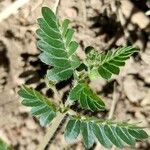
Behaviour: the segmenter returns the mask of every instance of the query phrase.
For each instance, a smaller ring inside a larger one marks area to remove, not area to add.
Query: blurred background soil
[[[119,120],[131,120],[131,122],[141,122],[140,125],[148,128],[146,129],[150,136],[150,1],[142,0],[119,0],[121,1],[113,0],[60,0],[60,3],[58,7],[58,14],[61,20],[67,18],[71,20],[71,26],[76,30],[75,38],[80,44],[78,50],[78,54],[81,59],[85,58],[83,50],[86,46],[92,45],[99,51],[103,51],[120,46],[128,44],[129,45],[133,44],[140,48],[140,52],[127,61],[125,67],[121,69],[120,75],[118,77],[114,76],[110,81],[104,81],[103,79],[92,81],[90,84],[93,89],[104,98],[108,108],[108,111],[102,113],[96,114],[100,117],[106,118],[112,103],[113,95],[117,95],[117,100],[116,109],[113,115]],[[40,52],[36,46],[36,38],[35,31],[37,28],[36,19],[41,16],[40,12],[41,6],[47,6],[53,8],[55,0],[22,0],[25,4],[23,5],[7,18],[3,20],[4,14],[2,16],[1,14],[8,6],[12,6],[17,0],[0,0],[0,136],[4,140],[14,148],[14,150],[36,150],[37,145],[41,142],[46,131],[46,129],[40,126],[37,119],[32,117],[29,113],[30,109],[21,105],[18,95],[16,93],[22,84],[26,84],[44,93],[49,97],[53,97],[53,93],[51,89],[47,89],[44,80],[43,81],[47,68],[48,67],[39,61],[38,56]],[[49,150],[84,150],[84,146],[79,139],[75,143],[69,144],[66,143],[63,136],[63,129],[65,125],[62,128],[57,134],[54,141],[50,144]],[[68,92],[71,80],[67,82],[63,82],[57,85],[57,89],[62,93],[62,99],[64,99]],[[150,140],[136,143],[136,148],[129,148],[127,147],[123,150],[129,150],[133,149],[140,150],[150,150]],[[104,149],[98,144],[95,144],[91,149],[96,150],[100,150]],[[7,9],[6,14],[11,10],[12,9]],[[116,87],[114,90],[114,83]]]

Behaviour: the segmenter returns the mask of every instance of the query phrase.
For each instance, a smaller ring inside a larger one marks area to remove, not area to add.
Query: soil
[[[102,79],[92,81],[90,84],[93,89],[105,100],[108,108],[108,112],[99,113],[98,115],[104,118],[108,116],[112,102],[114,91],[116,91],[119,96],[114,115],[117,120],[129,120],[132,122],[141,122],[140,125],[145,127],[150,136],[150,19],[147,13],[150,8],[150,1],[134,0],[131,1],[123,0],[124,4],[121,8],[120,3],[108,0],[60,0],[60,3],[58,7],[58,14],[62,21],[65,17],[71,20],[71,26],[76,30],[75,38],[80,44],[77,54],[82,60],[85,56],[83,51],[86,46],[93,45],[98,51],[105,51],[120,46],[134,44],[140,48],[140,52],[134,55],[131,59],[126,62],[126,66],[122,68],[119,76],[115,76],[109,82]],[[0,137],[13,147],[16,150],[36,150],[37,145],[41,142],[46,131],[46,128],[41,127],[37,119],[32,117],[29,113],[30,109],[21,105],[17,92],[22,84],[25,84],[35,88],[44,93],[49,97],[53,97],[53,92],[47,88],[43,79],[46,73],[48,67],[41,62],[38,58],[40,52],[37,48],[36,43],[36,37],[35,32],[37,28],[36,19],[41,16],[40,12],[41,6],[46,6],[53,8],[55,0],[45,0],[42,4],[42,0],[30,0],[27,4],[23,5],[15,14],[0,22]],[[66,143],[63,136],[63,129],[65,125],[63,125],[50,145],[49,150],[83,150],[85,149],[81,141],[79,140],[71,144]],[[63,93],[62,97],[65,98],[71,81],[59,83],[56,88]],[[137,142],[136,147],[132,149],[141,150],[150,150],[150,140],[146,140],[143,142]],[[16,0],[0,0],[0,12],[4,10],[7,6],[12,4]],[[95,143],[92,150],[98,150],[103,149],[100,145]],[[123,150],[132,150],[128,146]],[[130,5],[133,6],[133,10],[128,9]],[[114,84],[116,85],[114,90]]]

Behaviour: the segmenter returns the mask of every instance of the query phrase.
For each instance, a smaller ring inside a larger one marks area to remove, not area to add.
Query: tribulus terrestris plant
[[[76,52],[78,47],[78,43],[73,39],[74,30],[69,27],[69,21],[70,20],[66,19],[61,23],[58,18],[52,10],[46,7],[42,7],[42,18],[37,19],[39,27],[36,32],[39,39],[37,43],[38,47],[42,52],[39,57],[42,62],[50,66],[51,66],[46,75],[46,81],[50,87],[50,88],[55,87],[55,84],[73,77],[73,84],[71,88],[67,99],[65,103],[62,102],[59,104],[51,100],[39,92],[35,90],[24,85],[21,88],[18,93],[22,99],[22,104],[26,106],[31,107],[31,114],[38,117],[39,121],[42,126],[45,126],[51,123],[55,131],[65,116],[67,115],[69,119],[68,120],[64,134],[66,141],[72,141],[76,139],[81,133],[83,141],[86,148],[90,148],[97,139],[105,148],[110,148],[114,145],[119,148],[123,148],[125,145],[129,145],[133,147],[135,144],[136,140],[142,140],[148,138],[147,134],[142,127],[138,127],[137,124],[131,124],[127,122],[118,122],[112,119],[106,120],[101,119],[94,117],[90,117],[87,115],[83,115],[78,112],[73,111],[70,107],[75,103],[79,103],[81,108],[84,110],[88,110],[92,112],[98,111],[102,111],[107,110],[104,101],[90,88],[88,84],[90,80],[99,78],[101,77],[107,80],[111,79],[112,75],[118,75],[121,67],[125,65],[125,62],[133,53],[138,52],[138,48],[131,46],[126,46],[119,48],[107,51],[106,53],[101,53],[97,52],[94,48],[90,46],[85,49],[86,58],[82,61],[77,57]],[[57,92],[56,88],[53,92]],[[52,120],[56,119],[57,121]]]

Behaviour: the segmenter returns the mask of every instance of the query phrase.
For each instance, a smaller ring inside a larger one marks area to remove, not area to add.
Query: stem
[[[108,119],[112,119],[114,114],[115,110],[119,97],[119,96],[116,91],[116,85],[114,82],[114,90],[113,95],[113,99],[110,110],[109,114]]]
[[[109,112],[108,119],[112,119],[114,114],[117,103],[119,99],[119,94],[118,96],[116,91],[117,91],[116,87],[116,83],[114,83],[114,89],[113,94],[113,98],[110,110]],[[101,144],[100,149],[104,150],[106,149],[102,147],[102,146]],[[113,150],[114,150],[114,146],[110,149]]]
[[[53,8],[53,11],[57,14],[58,7],[60,2],[60,0],[56,0],[55,4]]]
[[[109,114],[108,119],[112,119],[114,114],[117,103],[119,99],[119,96],[116,91],[117,91],[116,87],[116,83],[114,83],[114,90],[113,95],[113,99],[111,107]],[[114,145],[111,149],[111,150],[115,150],[115,149]]]
[[[44,137],[44,138],[37,149],[38,150],[44,150],[47,145],[49,142],[53,137],[53,136],[58,128],[60,124],[64,118],[66,114],[58,113],[57,115],[52,122],[52,123],[48,128],[45,136]]]
[[[54,94],[54,98],[60,106],[60,103],[62,106],[62,103],[60,94],[56,88],[56,86],[54,85],[49,84],[49,82],[47,78],[45,80],[47,84],[48,87],[53,90]]]

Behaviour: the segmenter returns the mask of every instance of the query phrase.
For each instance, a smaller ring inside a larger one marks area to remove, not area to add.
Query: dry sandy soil
[[[126,0],[122,0],[123,5],[110,0],[61,0],[58,9],[58,13],[61,19],[68,18],[71,20],[71,26],[76,30],[75,37],[80,44],[78,51],[78,54],[81,59],[84,58],[83,50],[86,46],[93,45],[98,51],[104,51],[114,47],[121,46],[127,44],[134,44],[140,48],[140,53],[135,55],[129,60],[127,62],[125,67],[121,69],[120,75],[109,81],[100,80],[92,81],[90,84],[95,91],[104,98],[109,109],[110,109],[114,92],[117,92],[118,100],[114,114],[117,120],[131,120],[131,122],[141,122],[140,125],[147,127],[146,131],[150,134],[150,19],[148,15],[148,10],[150,10],[150,2],[141,0],[132,0],[132,2]],[[49,89],[47,89],[43,79],[46,72],[47,66],[41,63],[38,58],[39,51],[36,46],[36,38],[35,31],[37,27],[36,20],[40,15],[41,6],[47,5],[51,8],[54,6],[55,0],[45,0],[42,4],[42,0],[30,0],[13,14],[6,19],[0,21],[0,137],[13,147],[16,150],[36,150],[36,146],[41,142],[47,129],[40,127],[37,119],[32,117],[29,112],[31,110],[21,105],[17,92],[21,84],[26,84],[33,87],[51,97],[53,97],[53,92]],[[84,150],[84,147],[81,141],[71,144],[66,143],[63,137],[64,124],[57,134],[54,140],[50,145],[49,150]],[[138,142],[135,149],[138,150],[150,150],[150,139],[143,142]],[[70,84],[70,80],[57,85],[57,89],[64,93],[63,98],[67,92]],[[12,4],[16,0],[0,0],[0,12],[6,9],[6,7]],[[100,145],[95,144],[92,149],[95,150],[101,150]],[[98,116],[105,117],[109,116],[107,111]],[[117,85],[114,91],[114,82]],[[128,147],[123,150],[131,150]]]

